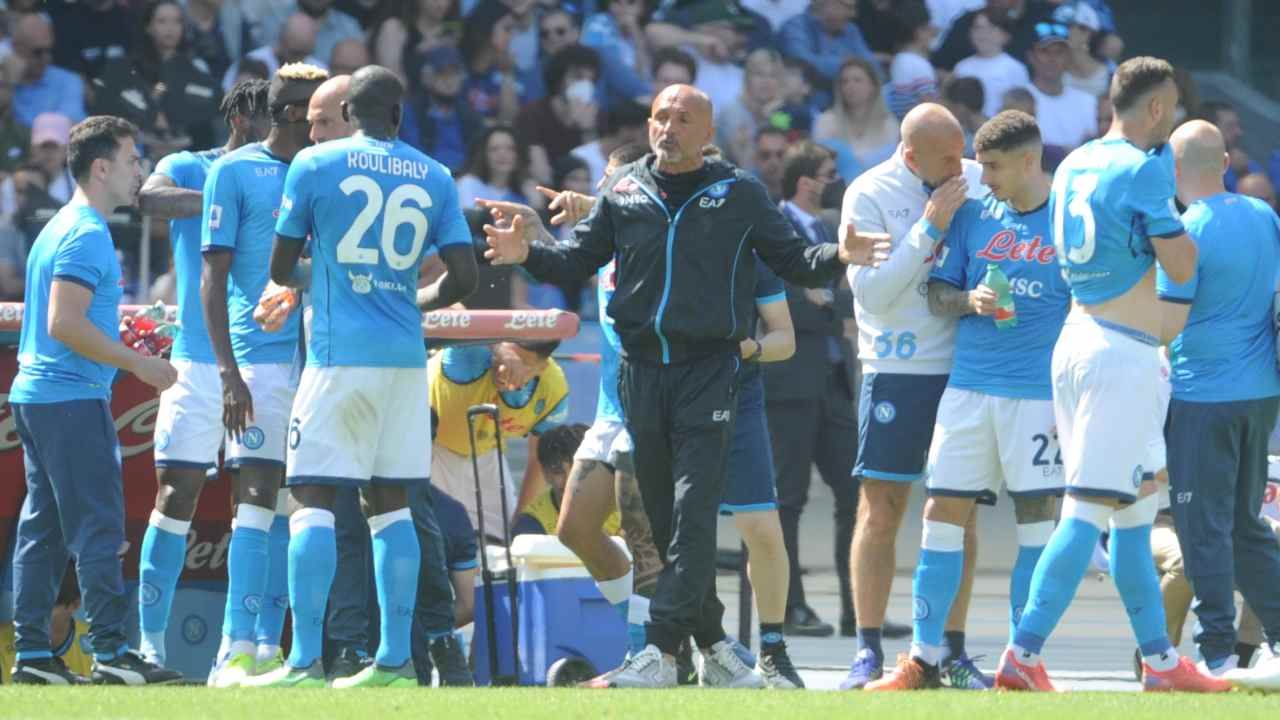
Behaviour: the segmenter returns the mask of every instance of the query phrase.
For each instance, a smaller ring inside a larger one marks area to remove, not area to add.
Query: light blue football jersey
[[[1124,139],[1097,139],[1070,153],[1055,172],[1051,196],[1054,245],[1075,299],[1084,305],[1096,305],[1125,293],[1145,275],[1155,261],[1152,239],[1178,236],[1184,232],[1174,201],[1175,181],[1167,145],[1146,152]]]
[[[75,204],[63,206],[44,227],[33,244],[27,260],[23,318],[18,348],[19,369],[9,390],[8,402],[37,404],[87,399],[109,400],[116,368],[81,355],[48,333],[51,288],[54,281],[74,282],[93,294],[85,315],[91,324],[109,338],[118,338],[119,304],[122,295],[121,270],[106,220],[92,206]]]
[[[200,297],[200,283],[202,271],[201,245],[202,241],[202,217],[194,216],[185,218],[176,218],[170,221],[170,237],[176,281],[177,315],[180,331],[174,341],[171,352],[172,359],[212,364],[216,362],[205,324]],[[210,166],[225,153],[223,147],[197,152],[183,151],[164,156],[156,166],[154,173],[169,177],[178,187],[202,192]]]
[[[233,251],[228,287],[228,310],[232,347],[237,364],[287,364],[292,361],[299,335],[299,313],[291,313],[280,330],[270,333],[261,329],[251,316],[269,280],[269,264],[288,162],[270,153],[262,143],[253,143],[226,154],[211,165],[205,184],[202,241],[202,252]]]
[[[955,214],[930,277],[966,291],[976,288],[984,280],[989,264],[996,264],[1009,280],[1017,317],[1017,326],[998,330],[993,318],[970,314],[958,319],[953,367],[948,386],[1009,398],[1052,400],[1051,363],[1053,349],[1069,309],[1070,292],[1058,265],[1055,248],[1050,241],[1050,215],[1048,203],[1023,214],[989,194],[984,200],[968,199]]]
[[[402,141],[382,141],[360,135],[317,145],[298,154],[288,172],[276,233],[299,241],[312,236],[311,316],[307,366],[426,367],[426,353],[416,296],[420,263],[429,248],[471,243],[470,233],[460,208],[455,184],[449,169]]]
[[[1186,284],[1174,284],[1160,268],[1157,277],[1157,292],[1162,300],[1192,304],[1184,330],[1169,344],[1173,398],[1196,402],[1226,402],[1280,396],[1280,373],[1276,366],[1275,335],[1272,323],[1272,305],[1280,263],[1280,221],[1273,210],[1257,199],[1227,192],[1192,202],[1182,218],[1199,251],[1194,275]]]

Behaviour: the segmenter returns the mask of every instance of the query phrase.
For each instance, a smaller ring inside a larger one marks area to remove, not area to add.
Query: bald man
[[[350,84],[350,75],[338,75],[332,77],[319,87],[310,100],[307,112],[307,121],[311,124],[310,138],[313,143],[321,143],[350,136],[353,130],[348,120],[344,118],[341,106],[346,98]]]
[[[951,370],[956,318],[931,314],[925,291],[929,273],[955,212],[967,197],[982,197],[981,166],[963,158],[964,136],[959,122],[941,105],[926,103],[911,110],[902,121],[902,143],[893,157],[858,177],[845,192],[842,213],[843,230],[886,232],[892,240],[891,257],[879,267],[850,267],[847,275],[854,293],[863,379],[860,390],[858,460],[851,472],[860,483],[858,514],[851,556],[859,651],[841,688],[859,689],[882,676],[884,659],[880,636],[895,570],[895,541],[914,482],[923,478],[938,405]],[[954,656],[963,657],[963,619],[966,614],[976,548],[971,542],[965,553],[965,577],[946,627]]]
[[[591,684],[598,687],[673,687],[676,683],[675,655],[683,638],[691,635],[702,652],[701,679],[705,685],[744,686],[760,682],[735,654],[720,625],[723,608],[713,594],[717,513],[726,478],[726,460],[736,420],[736,376],[742,363],[760,360],[761,344],[748,338],[756,279],[753,252],[786,281],[809,287],[826,286],[850,261],[874,261],[872,248],[882,237],[847,229],[840,244],[809,245],[798,236],[758,181],[734,165],[702,156],[713,132],[711,101],[700,91],[684,84],[665,88],[652,103],[649,125],[650,155],[614,171],[591,215],[576,227],[569,242],[531,245],[539,230],[517,215],[508,227],[486,226],[490,258],[499,263],[520,263],[538,280],[562,283],[580,281],[617,256],[616,291],[607,309],[624,350],[619,372],[620,400],[634,448],[635,473],[664,565],[651,605],[646,648]]]
[[[84,119],[83,83],[78,75],[66,69],[50,64],[54,42],[54,30],[46,16],[40,12],[22,15],[15,21],[12,42],[14,55],[21,61],[22,73],[14,90],[12,106],[15,118],[24,126],[30,127],[37,115],[46,112],[62,113],[74,122]]]
[[[1273,210],[1257,199],[1225,191],[1223,177],[1228,158],[1221,133],[1213,124],[1198,120],[1181,125],[1171,138],[1176,169],[1178,198],[1188,207],[1181,220],[1200,251],[1191,279],[1176,284],[1160,269],[1156,285],[1162,303],[1164,340],[1169,342],[1173,389],[1167,428],[1168,468],[1174,521],[1183,551],[1184,570],[1196,593],[1198,622],[1194,638],[1209,670],[1217,674],[1236,667],[1233,588],[1237,588],[1256,613],[1272,644],[1280,640],[1280,547],[1259,513],[1268,478],[1267,445],[1280,408],[1280,376],[1272,312],[1280,263],[1280,226]],[[1245,684],[1263,682],[1280,689],[1280,661],[1273,658],[1239,679]]]
[[[329,70],[334,76],[349,75],[364,66],[371,64],[371,59],[367,45],[360,39],[347,39],[335,45],[329,59]]]

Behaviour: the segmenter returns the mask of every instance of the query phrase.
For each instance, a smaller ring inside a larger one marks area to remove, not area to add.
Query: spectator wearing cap
[[[1068,25],[1070,56],[1064,83],[1097,97],[1108,94],[1111,74],[1109,67],[1094,54],[1096,46],[1094,40],[1100,33],[1101,21],[1096,10],[1086,2],[1081,0],[1073,5],[1064,5],[1055,12],[1055,19]]]
[[[594,179],[603,177],[609,155],[616,149],[625,145],[636,143],[647,146],[647,123],[649,112],[646,106],[632,102],[611,105],[605,116],[603,130],[598,139],[580,145],[571,151],[572,156],[581,159],[588,167],[588,178]],[[588,183],[588,190],[583,194],[593,194]],[[552,185],[557,189],[566,189],[558,185]]]
[[[589,16],[584,24],[581,36],[581,43],[595,50],[600,54],[607,102],[642,101],[646,104],[651,95],[648,80],[653,70],[653,49],[645,32],[645,26],[653,9],[651,0],[605,0],[602,11]],[[542,25],[544,31],[548,30],[545,16]]]
[[[744,65],[744,77],[738,101],[723,108],[716,114],[716,142],[731,162],[741,165],[751,157],[756,133],[762,127],[775,125],[773,114],[781,112],[783,104],[781,85],[782,66],[781,57],[775,50],[762,48],[754,51],[748,56]]]
[[[335,46],[328,62],[330,77],[335,77],[339,75],[351,75],[357,70],[372,63],[369,51],[365,43],[359,40],[345,40]]]
[[[1028,88],[1036,103],[1036,115],[1044,144],[1072,150],[1096,135],[1096,97],[1067,85],[1064,79],[1070,52],[1068,45],[1069,29],[1061,23],[1045,22],[1036,25],[1037,41],[1027,55],[1031,68],[1032,83]]]
[[[136,37],[134,31],[135,22],[129,9],[116,0],[82,0],[78,2],[44,3],[55,28],[56,39],[54,47],[53,61],[56,65],[80,74],[90,80],[99,77],[108,63],[125,57]]]
[[[855,20],[857,16],[857,0],[812,0],[806,11],[786,21],[779,32],[779,44],[782,54],[805,61],[828,83],[833,82],[840,68],[849,56],[860,57],[874,64],[876,60]]]
[[[213,78],[199,68],[187,52],[183,40],[184,24],[182,7],[177,0],[149,0],[138,17],[132,49],[127,56],[109,61],[94,82],[93,114],[122,116],[140,128],[142,142],[151,156],[159,158],[192,146],[207,147],[214,144],[213,121],[222,95]]]
[[[265,69],[268,77],[273,76],[280,66],[291,63],[300,62],[327,69],[327,63],[315,56],[318,25],[314,19],[304,13],[295,13],[288,17],[277,38],[270,44],[256,48],[247,54],[246,58],[261,62]],[[239,75],[239,60],[228,69],[223,78],[223,92],[229,91]]]
[[[441,45],[457,46],[461,32],[461,18],[457,0],[405,0],[397,11],[386,12],[382,18],[376,21],[371,32],[371,38],[377,64],[391,69],[405,78],[408,84],[412,84],[415,75],[409,65],[414,55]]]
[[[1037,41],[1036,26],[1040,23],[1052,21],[1053,12],[1059,3],[1046,0],[986,0],[985,10],[1010,29],[1011,37],[1007,50],[1015,59],[1025,62],[1026,53]],[[976,50],[971,39],[971,27],[981,9],[968,11],[959,17],[951,26],[944,39],[930,57],[934,66],[949,71],[953,70],[959,61],[974,54]]]
[[[14,92],[13,105],[14,116],[22,125],[30,127],[36,116],[45,112],[56,112],[66,116],[74,122],[84,119],[84,86],[81,78],[71,71],[51,64],[54,45],[54,30],[48,19],[41,14],[32,13],[19,16],[13,26],[12,45],[13,53],[21,69]]]
[[[363,31],[358,22],[351,16],[333,8],[333,0],[297,0],[293,3],[274,2],[266,6],[259,20],[260,36],[268,42],[278,36],[282,31],[290,16],[296,13],[305,14],[316,22],[316,40],[310,53],[322,58],[328,58],[337,44],[343,40],[354,39],[363,39]]]
[[[909,0],[896,7],[902,24],[901,34],[896,44],[896,53],[890,66],[890,82],[889,101],[890,107],[898,118],[903,118],[912,108],[924,102],[931,102],[938,99],[938,80],[933,67],[927,57],[929,45],[932,40],[934,31],[926,8],[921,0]]]
[[[14,90],[19,77],[18,61],[11,55],[0,60],[0,176],[7,176],[25,160],[28,150],[30,135],[29,130],[20,124],[14,114]]]
[[[524,107],[515,125],[518,140],[529,148],[530,175],[542,184],[551,181],[551,160],[568,154],[576,147],[596,138],[601,124],[600,100],[597,96],[596,84],[599,76],[599,59],[595,51],[580,45],[574,45],[562,50],[550,59],[545,70],[545,84],[551,94]]]
[[[32,162],[40,167],[48,179],[48,194],[56,201],[61,204],[68,202],[74,190],[75,185],[67,165],[67,151],[72,123],[66,116],[56,113],[41,113],[33,122],[31,134],[30,153]]]
[[[450,45],[440,45],[418,53],[410,61],[412,93],[405,104],[399,137],[448,167],[457,174],[461,172],[465,163],[467,150],[484,129],[484,119],[462,100],[462,92],[465,76],[462,54]]]
[[[1011,27],[1003,16],[986,8],[974,14],[969,26],[969,39],[976,52],[955,64],[954,75],[958,77],[975,77],[982,83],[984,94],[983,114],[993,117],[999,112],[1005,93],[1014,88],[1023,88],[1030,85],[1030,76],[1026,66],[1005,51],[1012,37]]]
[[[518,69],[511,51],[512,36],[516,28],[514,17],[506,6],[496,0],[482,0],[465,20],[460,46],[468,76],[464,89],[466,100],[470,107],[487,120],[502,123],[513,123],[521,107],[527,102],[537,82],[531,75]]]

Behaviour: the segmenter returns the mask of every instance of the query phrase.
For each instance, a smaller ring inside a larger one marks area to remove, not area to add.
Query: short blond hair
[[[284,80],[294,81],[315,82],[320,83],[329,79],[328,71],[312,64],[300,62],[284,64],[277,71],[276,75]]]

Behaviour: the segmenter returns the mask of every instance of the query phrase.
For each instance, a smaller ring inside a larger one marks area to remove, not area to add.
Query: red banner
[[[127,373],[119,373],[113,389],[111,408],[120,442],[123,465],[127,539],[130,545],[124,564],[126,581],[136,579],[140,544],[154,504],[156,487],[152,448],[154,426],[158,409],[158,396],[154,389]],[[424,315],[423,326],[426,337],[444,340],[490,340],[504,338],[538,340],[570,338],[578,332],[579,319],[575,314],[556,310],[505,311],[483,310],[443,310]],[[186,565],[182,580],[225,580],[231,513],[229,476],[225,473],[205,485],[188,537]],[[12,412],[7,400],[10,386],[17,372],[16,347],[0,345],[0,554],[0,563],[7,563],[10,542],[25,494],[23,454]],[[0,332],[20,330],[22,320],[22,303],[0,303]],[[138,306],[122,306],[121,314],[131,314],[142,309]]]

